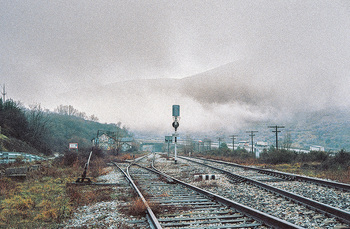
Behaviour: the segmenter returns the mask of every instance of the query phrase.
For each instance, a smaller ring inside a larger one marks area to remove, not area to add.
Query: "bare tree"
[[[29,106],[30,108],[26,113],[27,118],[28,122],[28,127],[29,131],[28,133],[28,137],[32,143],[33,144],[39,149],[43,150],[47,150],[48,149],[45,143],[48,138],[50,125],[51,122],[47,114],[43,109],[40,104],[35,104],[37,105],[31,105]]]
[[[99,120],[97,116],[93,115],[92,114],[89,118],[91,121],[98,122]]]
[[[289,149],[291,148],[292,142],[291,136],[290,132],[287,132],[284,137],[283,144],[282,144],[284,149],[290,150]]]

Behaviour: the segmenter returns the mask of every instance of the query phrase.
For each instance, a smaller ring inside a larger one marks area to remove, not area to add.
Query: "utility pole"
[[[277,130],[279,129],[277,128],[286,128],[284,126],[280,126],[274,125],[276,126],[268,126],[268,128],[272,128],[276,130],[271,131],[275,133],[276,133],[276,150],[278,150],[278,133],[282,131]]]
[[[218,139],[219,142],[217,143],[219,143],[218,148],[219,150],[221,147],[221,142],[222,138],[220,136]]]
[[[3,150],[3,142],[1,134],[2,135],[1,125],[0,127],[0,132],[1,146],[1,152],[0,150],[1,154]]]
[[[3,100],[3,104],[6,100],[6,93],[7,95],[5,88],[5,84],[3,84],[2,92]]]
[[[253,136],[254,138],[255,134],[253,134],[259,131],[246,131],[246,133],[250,133],[249,137],[250,135],[251,137],[251,142],[252,146],[250,147],[252,147],[251,152],[254,153]]]
[[[231,135],[230,138],[232,138],[233,148],[233,152],[234,150],[234,138],[235,140],[238,135]]]

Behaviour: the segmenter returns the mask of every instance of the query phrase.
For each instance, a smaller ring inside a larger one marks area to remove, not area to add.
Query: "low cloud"
[[[131,2],[127,1],[87,1],[79,0],[74,2],[62,1],[4,1],[0,10],[3,23],[0,29],[0,47],[2,51],[0,58],[0,84],[7,84],[8,96],[27,104],[38,103],[51,109],[61,104],[74,105],[78,110],[97,115],[103,122],[121,122],[133,129],[161,131],[171,129],[171,105],[181,104],[182,117],[180,128],[185,130],[204,131],[211,129],[233,129],[251,123],[287,118],[298,112],[326,109],[349,108],[350,94],[349,60],[350,56],[350,18],[348,1],[282,1],[273,3],[266,1],[223,1],[217,2],[195,1],[161,1],[155,0]]]

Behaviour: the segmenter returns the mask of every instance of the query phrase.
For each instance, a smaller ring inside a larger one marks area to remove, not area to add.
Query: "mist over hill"
[[[345,100],[347,94],[342,93],[345,89],[344,83],[332,83],[326,78],[314,78],[313,74],[307,75],[303,70],[291,71],[283,73],[294,77],[289,78],[285,76],[266,77],[258,68],[250,68],[250,62],[233,62],[203,73],[181,79],[155,79],[131,80],[77,90],[62,96],[75,107],[90,107],[89,113],[95,113],[102,121],[111,122],[120,121],[132,131],[146,132],[161,136],[173,132],[171,108],[172,104],[179,104],[181,117],[179,130],[183,133],[194,133],[201,135],[221,133],[228,135],[255,127],[272,125],[276,124],[289,126],[291,132],[299,134],[292,134],[297,146],[303,147],[303,144],[325,145],[331,148],[337,148],[348,147],[347,140],[341,134],[347,135],[349,126],[349,101]],[[334,82],[340,82],[336,78]]]

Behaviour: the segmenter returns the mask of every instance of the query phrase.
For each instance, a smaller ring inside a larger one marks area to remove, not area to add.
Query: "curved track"
[[[279,228],[301,228],[288,222],[269,215],[215,194],[183,182],[154,169],[139,166],[131,166],[128,170],[130,174],[124,173],[126,177],[140,196],[145,195],[148,200],[145,204],[150,208],[157,210],[155,214],[147,208],[147,212],[151,228],[264,228],[268,227]],[[156,217],[157,215],[157,219],[151,219]],[[144,200],[146,198],[140,197]]]
[[[348,211],[337,208],[311,199],[276,187],[269,184],[269,182],[276,182],[276,178],[267,177],[263,178],[258,178],[265,181],[264,182],[256,180],[256,173],[254,178],[246,176],[238,175],[236,172],[234,173],[228,169],[228,166],[218,166],[216,160],[214,165],[212,159],[209,164],[207,160],[200,159],[205,162],[202,162],[185,157],[181,157],[181,158],[210,168],[221,172],[237,182],[245,182],[258,187],[269,191],[282,196],[285,198],[293,201],[307,206],[311,209],[318,211],[330,216],[338,218],[341,221],[350,224],[350,212]]]

